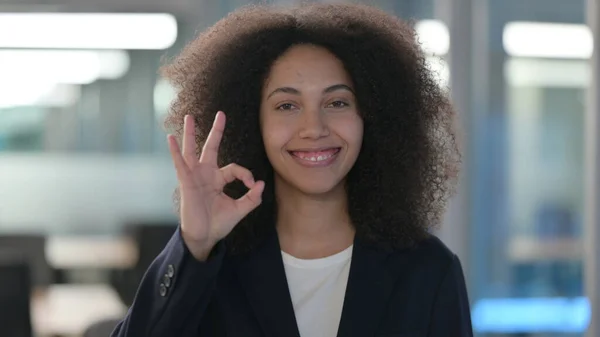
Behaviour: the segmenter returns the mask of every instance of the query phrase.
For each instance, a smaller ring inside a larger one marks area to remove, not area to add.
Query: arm
[[[180,229],[177,230],[166,246],[150,266],[143,278],[138,289],[135,300],[124,320],[119,323],[111,335],[113,337],[126,337],[139,336],[150,337],[167,336],[196,337],[199,322],[205,313],[215,287],[217,277],[225,252],[222,242],[215,246],[207,261],[201,262],[195,259],[188,250],[181,236]]]
[[[438,288],[434,304],[428,335],[430,337],[473,337],[469,304],[463,272],[459,259],[454,254],[452,261]]]

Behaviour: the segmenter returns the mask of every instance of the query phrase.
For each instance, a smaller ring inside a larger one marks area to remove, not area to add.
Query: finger
[[[183,157],[188,167],[192,167],[196,163],[197,159],[196,148],[196,139],[195,125],[193,117],[187,114],[184,118],[184,125],[183,140],[182,149]]]
[[[264,190],[265,185],[264,181],[257,181],[250,189],[245,195],[235,201],[236,208],[241,216],[245,216],[261,204],[262,200],[262,194]]]
[[[179,146],[176,139],[173,135],[168,135],[167,138],[169,148],[176,171],[177,177],[181,184],[189,184],[191,181],[191,172],[182,155],[180,151]]]
[[[226,183],[230,183],[235,180],[239,180],[243,182],[247,188],[251,188],[255,184],[254,180],[253,175],[251,171],[237,164],[233,163],[220,169],[221,172]]]
[[[225,116],[223,112],[219,111],[216,115],[213,125],[211,129],[204,145],[200,159],[200,162],[206,163],[213,164],[217,165],[217,161],[220,142],[221,142],[225,125]]]

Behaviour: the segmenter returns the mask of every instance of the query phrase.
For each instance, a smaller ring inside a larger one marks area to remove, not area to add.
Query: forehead
[[[285,83],[298,85],[315,82],[321,82],[325,83],[334,82],[350,85],[350,78],[344,67],[343,63],[332,53],[325,48],[318,46],[306,44],[293,46],[289,49],[276,60],[272,66],[265,87],[278,86]]]

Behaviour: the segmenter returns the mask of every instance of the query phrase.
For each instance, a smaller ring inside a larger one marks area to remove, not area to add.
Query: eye
[[[338,108],[340,108],[347,107],[349,104],[343,101],[339,100],[335,101],[334,101],[328,104],[327,107]]]
[[[289,103],[284,103],[280,105],[275,109],[280,110],[291,110],[295,108],[295,106],[293,104]]]

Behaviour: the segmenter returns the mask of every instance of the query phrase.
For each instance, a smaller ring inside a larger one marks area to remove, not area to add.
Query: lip
[[[289,150],[287,151],[291,153],[294,152],[319,152],[333,149],[337,149],[339,151],[341,148],[341,146],[325,146],[327,147],[309,148],[297,148]]]
[[[341,147],[334,146],[336,147],[307,148],[290,150],[289,149],[288,153],[296,162],[302,166],[309,168],[317,168],[330,166],[332,164],[336,161],[342,149]],[[293,154],[296,152],[319,152],[329,150],[336,149],[336,151],[332,156],[324,160],[318,161],[312,161],[301,158]]]

